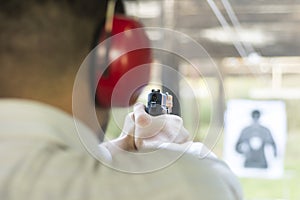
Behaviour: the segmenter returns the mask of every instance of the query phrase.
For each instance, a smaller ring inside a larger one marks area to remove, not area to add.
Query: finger
[[[116,144],[124,150],[128,150],[130,151],[137,150],[135,143],[135,128],[134,117],[134,113],[132,112],[126,116],[123,127],[122,132],[119,137],[119,138],[123,138],[118,142],[120,143],[114,143]],[[125,141],[124,139],[125,137]]]
[[[122,132],[120,136],[129,135],[133,135],[135,127],[134,118],[134,114],[132,113],[130,113],[126,116],[122,130]]]
[[[151,123],[151,119],[150,115],[147,114],[145,110],[145,106],[141,103],[138,103],[134,105],[134,110],[133,108],[134,114],[134,116],[136,124],[142,127],[146,127],[147,126]]]

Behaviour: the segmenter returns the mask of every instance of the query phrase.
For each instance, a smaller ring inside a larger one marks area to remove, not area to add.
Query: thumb
[[[137,125],[141,127],[145,127],[149,125],[151,122],[151,117],[147,112],[146,114],[145,107],[142,103],[138,103],[136,104],[135,104],[133,109],[135,121]]]
[[[134,113],[129,113],[126,117],[124,123],[120,137],[122,137],[126,135],[133,135],[134,133],[135,126],[134,117]]]

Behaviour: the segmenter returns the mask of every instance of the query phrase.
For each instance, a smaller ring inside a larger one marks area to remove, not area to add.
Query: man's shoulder
[[[171,196],[182,196],[183,199],[198,199],[202,197],[207,200],[212,199],[234,199],[238,200],[242,199],[242,188],[237,178],[227,165],[222,160],[212,157],[199,157],[183,152],[179,154],[171,150],[162,150],[156,155],[145,157],[141,155],[133,158],[133,156],[127,153],[117,155],[115,158],[119,162],[107,169],[109,171],[113,170],[110,174],[111,179],[123,177],[129,182],[132,180],[131,174],[134,173],[137,179],[143,180],[145,185],[149,184],[149,188],[154,186],[151,184],[159,184],[161,191],[168,190]]]
[[[16,140],[14,141],[22,140],[30,142],[34,141],[47,142],[51,142],[52,144],[72,146],[74,147],[81,146],[76,133],[76,127],[72,116],[57,108],[47,104],[35,101],[23,99],[0,99],[0,134],[2,138]]]

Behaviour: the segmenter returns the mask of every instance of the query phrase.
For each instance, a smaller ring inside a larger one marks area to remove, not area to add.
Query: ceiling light
[[[269,34],[264,33],[262,30],[258,29],[245,28],[241,28],[236,31],[231,27],[226,31],[222,28],[221,27],[217,27],[217,28],[206,29],[200,32],[201,37],[208,39],[212,41],[227,44],[232,44],[234,40],[239,42],[246,43],[250,43],[255,46],[260,47],[272,44],[274,44],[275,40],[274,36]]]
[[[161,12],[161,6],[160,2],[156,1],[125,1],[125,5],[127,14],[133,16],[135,16],[139,18],[156,18],[160,16]]]

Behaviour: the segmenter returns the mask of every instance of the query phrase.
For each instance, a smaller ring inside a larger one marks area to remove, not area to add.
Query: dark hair
[[[31,6],[36,5],[43,5],[47,3],[51,3],[61,5],[68,5],[73,12],[78,15],[83,16],[90,17],[94,17],[99,13],[103,12],[105,8],[106,1],[100,0],[25,0],[27,1],[19,0],[1,0],[0,3],[0,12],[5,15],[11,17],[19,17],[23,15]]]
[[[0,12],[5,15],[7,16],[14,17],[18,17],[22,15],[30,6],[35,5],[41,5],[45,4],[49,2],[57,4],[64,4],[68,5],[75,14],[80,16],[91,17],[99,17],[99,13],[103,18],[105,16],[104,15],[108,0],[25,0],[27,1],[21,0],[1,0],[0,3]],[[116,5],[116,12],[119,13],[125,13],[125,9],[122,0],[117,0]]]

